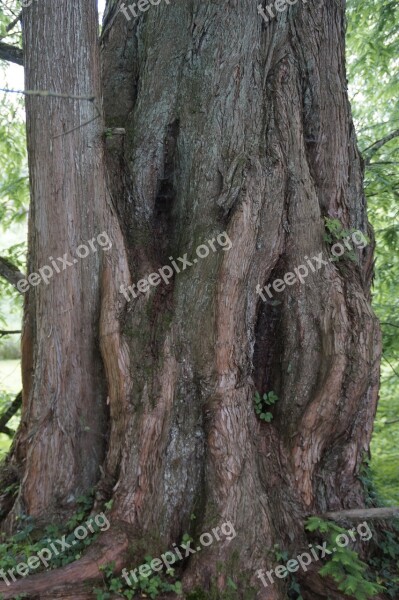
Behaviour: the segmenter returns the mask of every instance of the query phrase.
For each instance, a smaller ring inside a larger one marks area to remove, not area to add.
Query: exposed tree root
[[[399,507],[385,507],[361,509],[356,509],[340,511],[330,512],[321,515],[322,518],[332,519],[336,521],[348,520],[379,519],[391,518],[399,515]]]
[[[111,531],[104,533],[99,539],[97,543],[93,545],[81,559],[60,569],[31,576],[26,579],[20,579],[9,586],[4,583],[0,583],[0,592],[4,600],[10,600],[21,594],[26,594],[31,598],[58,598],[80,600],[85,600],[94,597],[87,583],[93,583],[101,577],[98,566],[114,562],[116,570],[120,570],[127,561],[127,556],[129,537],[129,533],[125,524],[118,526]]]

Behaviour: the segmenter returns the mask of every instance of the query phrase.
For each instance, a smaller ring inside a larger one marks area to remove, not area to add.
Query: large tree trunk
[[[349,261],[332,262],[264,304],[255,290],[258,283],[263,286],[322,252],[327,257],[323,216],[338,216],[344,226],[371,234],[366,217],[361,165],[346,93],[343,2],[297,3],[266,27],[253,1],[176,0],[161,4],[129,22],[112,8],[102,39],[105,127],[126,129],[106,140],[107,190],[104,177],[101,119],[55,139],[51,139],[93,116],[94,104],[83,100],[29,98],[27,109],[32,195],[29,272],[48,262],[48,256],[74,255],[75,247],[106,230],[114,245],[106,255],[90,255],[51,282],[30,290],[25,315],[23,420],[10,462],[20,470],[21,491],[5,525],[10,528],[21,507],[37,518],[68,514],[79,492],[97,484],[97,502],[113,497],[112,532],[126,522],[130,538],[139,539],[155,557],[192,528],[192,512],[199,533],[230,519],[238,533],[234,541],[216,543],[188,561],[183,575],[186,588],[209,587],[214,579],[220,589],[240,570],[242,590],[259,584],[254,571],[270,564],[272,546],[299,547],[304,542],[303,519],[305,514],[365,506],[358,475],[363,456],[368,451],[377,399],[380,346],[379,328],[369,305],[373,243],[358,253],[358,265]],[[25,16],[27,89],[45,89],[77,96],[100,96],[94,0],[40,0]],[[226,231],[232,249],[218,249],[164,283],[128,302],[119,290],[187,253],[189,260],[196,256],[196,248]],[[253,409],[254,391],[278,393],[272,423],[259,422]],[[344,597],[319,581],[313,570],[303,578],[305,598]],[[277,585],[259,591],[259,599],[286,599],[286,591]],[[217,563],[226,565],[217,576]]]

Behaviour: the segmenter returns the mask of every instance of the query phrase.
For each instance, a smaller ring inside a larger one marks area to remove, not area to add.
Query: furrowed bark
[[[260,303],[255,293],[256,283],[264,284],[293,269],[306,258],[329,253],[323,241],[323,217],[338,215],[346,227],[369,231],[364,210],[361,162],[356,146],[347,98],[340,82],[345,80],[342,9],[335,5],[309,6],[291,11],[265,30],[255,8],[246,3],[233,7],[174,4],[149,13],[144,21],[116,21],[104,42],[106,125],[126,128],[127,134],[122,155],[125,167],[126,188],[115,182],[132,241],[131,266],[133,282],[169,262],[167,256],[193,256],[195,247],[225,229],[234,244],[229,253],[211,256],[184,274],[176,275],[160,307],[155,292],[133,301],[131,354],[146,362],[146,374],[136,363],[133,388],[137,412],[128,447],[117,487],[115,512],[148,531],[160,530],[168,541],[175,538],[195,505],[202,506],[203,528],[212,521],[212,513],[232,519],[248,539],[244,545],[254,549],[240,561],[255,566],[264,562],[259,549],[299,533],[297,519],[304,511],[362,505],[364,497],[356,475],[370,438],[377,397],[380,346],[379,331],[369,305],[371,247],[358,253],[358,266],[328,263],[322,273],[311,274],[305,285],[289,288],[276,306]],[[258,424],[251,405],[255,387],[260,391],[276,390],[280,397],[272,425]],[[255,534],[237,501],[250,506],[262,525]],[[151,358],[152,331],[157,332],[156,347],[164,346],[162,366]],[[124,69],[115,40],[126,38]],[[209,563],[233,550],[211,548]],[[159,322],[169,317],[169,330],[159,339]],[[198,303],[198,281],[208,282]],[[213,32],[222,18],[225,27],[219,36]],[[136,40],[142,36],[146,42],[139,53]],[[120,158],[113,153],[109,158],[112,169]],[[112,93],[115,88],[123,89],[116,102]],[[144,315],[152,307],[154,324]],[[198,439],[188,435],[199,425]],[[163,480],[164,497],[159,494],[159,481]],[[313,21],[322,35],[310,30]],[[198,575],[206,559],[198,561]],[[349,175],[342,164],[352,164]],[[131,86],[120,86],[129,77]],[[153,421],[155,429],[144,428]],[[150,99],[157,89],[157,101]]]
[[[126,318],[133,361],[133,405],[137,412],[130,434],[110,451],[123,456],[121,474],[116,473],[115,514],[127,516],[144,538],[160,532],[166,545],[189,526],[189,514],[201,505],[201,531],[227,517],[237,526],[243,571],[265,565],[264,547],[303,539],[301,517],[309,511],[363,506],[363,493],[357,474],[369,443],[377,399],[380,333],[369,305],[372,247],[357,252],[359,266],[328,262],[321,273],[310,273],[305,285],[293,286],[273,303],[262,304],[254,290],[295,268],[309,257],[329,254],[325,243],[323,217],[338,215],[344,226],[370,233],[365,215],[360,162],[344,82],[343,4],[296,7],[265,29],[255,7],[246,2],[233,6],[178,3],[149,12],[145,19],[128,24],[121,16],[103,38],[106,126],[126,128],[124,145],[111,148],[107,156],[110,172],[124,171],[124,180],[113,181],[130,242],[130,267],[133,282],[169,262],[169,256],[195,256],[195,247],[226,229],[234,247],[227,253],[217,252],[180,275],[168,286],[132,300]],[[209,583],[217,560],[228,561],[236,545],[213,545],[206,556],[195,557],[186,575],[186,584]],[[258,424],[251,403],[255,391],[277,391],[280,398],[272,425]],[[127,38],[122,53],[115,41]],[[115,102],[114,88],[121,90]],[[160,323],[169,322],[165,333]]]
[[[105,448],[106,418],[106,388],[98,344],[98,327],[100,308],[100,268],[107,258],[99,246],[85,258],[77,258],[76,248],[99,235],[104,229],[106,205],[105,178],[102,156],[102,120],[98,119],[69,133],[65,132],[90,120],[94,110],[91,102],[69,98],[28,95],[26,99],[28,148],[30,169],[31,201],[29,224],[29,250],[28,273],[36,273],[47,264],[53,273],[48,280],[27,291],[23,340],[23,414],[14,455],[17,462],[24,464],[21,492],[8,523],[21,509],[36,517],[48,516],[48,511],[66,514],[72,510],[76,497],[96,483]],[[24,47],[29,49],[25,63],[26,89],[76,96],[95,96],[100,104],[101,93],[97,33],[97,14],[95,1],[70,3],[45,0],[34,4],[24,11]],[[61,264],[60,257],[66,258],[71,265]]]

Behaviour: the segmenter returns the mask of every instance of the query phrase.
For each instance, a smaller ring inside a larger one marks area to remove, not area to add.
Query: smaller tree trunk
[[[13,518],[23,511],[35,517],[69,514],[74,508],[76,498],[96,483],[104,456],[107,425],[106,392],[103,367],[98,345],[98,326],[100,314],[100,273],[104,257],[99,244],[94,251],[87,243],[105,230],[106,197],[103,155],[103,123],[99,112],[101,101],[97,8],[95,0],[79,0],[69,3],[62,0],[44,0],[35,3],[23,12],[24,47],[28,49],[25,64],[26,88],[30,92],[26,99],[27,129],[31,198],[29,221],[29,248],[28,273],[39,273],[45,265],[49,279],[29,287],[25,308],[22,347],[23,402],[22,419],[14,450],[15,464],[24,465],[20,495],[5,526],[12,526]],[[83,244],[90,248],[88,257],[80,257],[78,249]],[[58,258],[67,259],[68,266]]]

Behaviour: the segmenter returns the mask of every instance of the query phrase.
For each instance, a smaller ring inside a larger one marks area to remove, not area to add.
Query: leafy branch
[[[365,160],[365,164],[367,167],[370,163],[373,157],[379,150],[383,146],[393,139],[399,137],[399,128],[374,143],[363,151],[364,155],[366,156]]]

